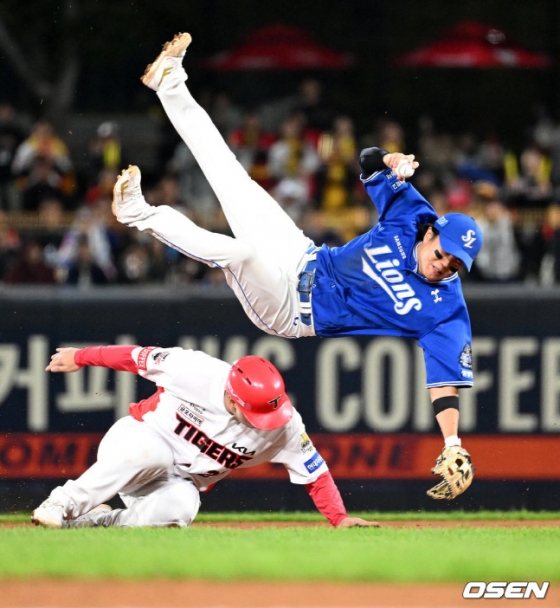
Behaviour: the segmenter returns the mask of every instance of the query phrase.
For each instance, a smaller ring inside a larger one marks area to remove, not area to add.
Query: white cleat
[[[127,169],[122,171],[115,184],[113,191],[112,211],[119,222],[127,225],[131,223],[145,218],[148,212],[151,208],[146,202],[142,194],[141,187],[141,175],[140,170],[137,166],[131,165]]]
[[[176,68],[182,68],[181,64],[187,48],[193,39],[189,33],[179,33],[169,42],[167,42],[153,64],[148,65],[141,80],[145,85],[158,92],[160,86],[165,78]],[[167,59],[171,59],[171,61],[164,61]]]
[[[48,498],[36,509],[32,512],[31,519],[32,523],[46,527],[53,528],[60,528],[65,527],[64,508],[62,505],[54,503]]]

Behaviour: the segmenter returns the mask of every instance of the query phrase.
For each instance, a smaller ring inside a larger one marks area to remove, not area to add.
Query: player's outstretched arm
[[[380,527],[377,522],[369,522],[360,518],[353,518],[348,516],[339,491],[330,472],[329,470],[322,474],[312,484],[306,484],[306,488],[319,511],[328,519],[329,523],[336,528],[344,528],[357,526],[361,527],[370,526]]]
[[[51,360],[45,371],[58,372],[74,372],[85,366],[97,366],[110,368],[119,371],[127,371],[133,373],[138,373],[138,366],[132,355],[133,351],[141,347],[134,345],[110,345],[108,346],[93,346],[80,349],[74,348],[58,348],[56,354],[52,355]]]
[[[51,356],[51,360],[49,364],[46,368],[46,371],[57,372],[74,372],[79,370],[80,366],[75,363],[75,354],[78,349],[69,347],[65,348],[57,348],[55,354]]]
[[[381,527],[380,523],[375,521],[368,521],[360,518],[352,517],[346,517],[338,523],[336,528],[363,527]]]
[[[360,164],[364,177],[372,176],[375,172],[384,170],[391,167],[399,179],[404,179],[411,176],[420,164],[415,160],[415,156],[411,154],[407,155],[399,152],[391,153],[382,148],[372,147],[361,150],[360,157]]]

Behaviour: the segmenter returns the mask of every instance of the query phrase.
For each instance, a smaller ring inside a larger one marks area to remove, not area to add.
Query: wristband
[[[448,447],[455,446],[459,446],[459,448],[462,444],[460,439],[457,435],[453,435],[446,438],[445,439],[445,446]]]
[[[434,410],[436,416],[441,412],[446,409],[452,408],[458,410],[459,410],[459,400],[458,396],[445,396],[434,400],[432,403]]]

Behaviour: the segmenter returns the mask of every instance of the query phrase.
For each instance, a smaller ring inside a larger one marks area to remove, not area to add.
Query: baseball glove
[[[441,455],[437,458],[435,467],[432,470],[432,474],[441,476],[444,480],[428,490],[427,494],[434,499],[441,500],[452,500],[462,493],[471,485],[474,474],[474,468],[472,464],[470,454],[463,448],[459,446],[443,447]]]

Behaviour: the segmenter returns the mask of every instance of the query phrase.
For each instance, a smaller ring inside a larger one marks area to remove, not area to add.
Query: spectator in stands
[[[188,202],[189,208],[193,210],[201,225],[210,225],[214,217],[219,212],[220,207],[216,197],[206,178],[188,147],[181,141],[176,147],[172,158],[168,164],[168,169],[178,178],[178,193],[181,200]]]
[[[286,97],[267,102],[260,107],[260,114],[264,128],[270,132],[279,132],[284,121],[294,114],[299,114],[303,117],[306,127],[308,140],[312,145],[316,145],[321,133],[330,129],[333,118],[333,113],[329,105],[325,100],[322,82],[312,78],[307,78],[300,83],[297,92]]]
[[[262,130],[260,116],[256,109],[245,113],[241,127],[233,131],[228,138],[228,143],[237,158],[253,180],[267,190],[271,188],[272,182],[268,167],[268,155],[270,148],[276,139],[274,135]]]
[[[15,155],[16,150],[24,138],[24,133],[23,129],[17,120],[14,107],[7,103],[0,103],[0,209],[7,210],[16,208],[17,204],[14,188],[14,175],[12,171],[12,165]]]
[[[506,202],[509,206],[522,207],[544,208],[550,204],[552,200],[553,191],[551,179],[551,171],[552,167],[550,158],[546,155],[535,145],[531,144],[524,149],[520,157],[520,170],[516,170],[516,167],[511,167],[507,173],[508,177],[506,185]]]
[[[66,229],[65,224],[63,205],[60,200],[56,198],[46,198],[41,203],[38,210],[37,225],[34,231],[35,237],[40,244],[43,250],[43,258],[46,264],[55,271],[55,275],[58,281],[59,256],[58,253]]]
[[[468,180],[455,177],[447,181],[446,190],[446,207],[452,212],[458,212],[468,214],[472,214],[473,197],[472,188],[472,183]]]
[[[25,211],[37,211],[44,200],[49,199],[56,199],[60,201],[65,201],[66,197],[62,185],[63,178],[53,165],[52,160],[45,157],[36,157],[29,169],[29,173],[24,181],[25,185],[22,190],[22,203],[21,208]]]
[[[235,105],[230,97],[224,90],[215,95],[214,99],[208,112],[216,126],[226,140],[230,133],[241,125],[242,113],[239,108]]]
[[[380,125],[379,132],[379,146],[391,152],[405,149],[404,132],[403,127],[397,122],[393,120],[383,120]]]
[[[478,182],[475,186],[475,196],[482,212],[477,221],[484,238],[483,244],[475,262],[476,266],[476,273],[481,280],[495,282],[510,282],[515,280],[519,277],[520,254],[516,242],[513,223],[509,212],[499,198],[498,188],[492,182]]]
[[[0,211],[0,281],[3,280],[6,271],[15,261],[18,258],[20,245],[20,238],[18,232],[11,227],[7,214],[3,211]]]
[[[108,198],[112,200],[113,188],[120,171],[114,168],[105,167],[98,174],[96,183],[86,191],[84,199],[86,204],[94,204],[103,198]]]
[[[454,156],[456,173],[460,178],[472,183],[480,181],[488,182],[499,186],[504,182],[505,160],[505,150],[492,134],[480,144],[471,132],[464,132],[458,140],[458,146]]]
[[[17,150],[11,167],[16,176],[24,177],[30,174],[40,158],[50,170],[58,173],[61,179],[58,185],[66,195],[70,195],[75,191],[76,183],[72,165],[66,145],[55,133],[50,123],[42,119],[35,124],[29,137],[21,143]]]
[[[440,179],[444,179],[450,174],[454,172],[454,163],[456,150],[452,136],[446,133],[437,133],[434,124],[433,119],[427,115],[423,115],[419,120],[418,125],[419,134],[418,145],[418,157],[422,159],[421,167],[422,171],[432,171],[437,173]]]
[[[547,208],[542,230],[546,251],[541,267],[540,279],[543,284],[547,286],[554,284],[560,284],[560,206],[556,201]]]
[[[309,195],[309,190],[308,185],[302,180],[284,179],[279,182],[277,186],[271,189],[271,193],[275,199],[282,207],[295,223],[299,225],[302,216],[308,207]]]
[[[192,213],[185,199],[181,196],[178,179],[171,175],[166,175],[160,179],[152,193],[152,197],[151,204],[155,206],[166,205],[174,208],[191,217]]]
[[[359,178],[360,171],[357,159],[357,145],[354,134],[354,125],[352,120],[345,116],[339,116],[334,122],[332,133],[324,133],[320,140],[319,151],[323,162],[321,168],[317,173],[317,185],[320,208],[327,212],[337,212],[344,209],[349,205],[351,193],[355,182]]]
[[[7,270],[4,276],[4,282],[7,284],[56,284],[54,272],[43,260],[43,251],[39,242],[33,239],[31,239],[24,243],[20,254],[14,262]]]
[[[305,192],[305,204],[310,199],[313,189],[313,176],[320,166],[320,159],[315,148],[303,139],[303,123],[301,115],[293,115],[282,124],[281,138],[270,147],[268,161],[268,167],[270,174],[277,182],[277,187],[281,187],[282,182],[289,181],[293,182],[295,187]]]
[[[88,185],[94,185],[102,173],[106,171],[110,174],[117,173],[128,164],[124,153],[120,133],[120,129],[118,123],[111,121],[105,121],[100,124],[97,129],[95,138],[90,142],[89,146],[88,165],[87,169],[88,177]]]
[[[330,129],[333,121],[333,113],[331,109],[324,99],[324,91],[321,82],[315,79],[310,78],[303,81],[299,88],[299,94],[292,109],[292,114],[302,114],[305,120],[306,140],[316,145],[322,133]]]
[[[178,253],[156,239],[147,239],[145,234],[138,233],[124,250],[118,260],[119,282],[125,284],[140,284],[169,283],[173,282],[173,272],[179,258]]]
[[[68,270],[78,258],[80,244],[82,236],[86,236],[93,261],[104,273],[108,281],[112,281],[116,276],[116,270],[113,259],[110,235],[107,223],[107,209],[111,207],[109,201],[103,199],[95,206],[82,207],[76,214],[75,221],[64,236],[58,254],[58,265]]]
[[[89,240],[87,234],[81,234],[78,238],[77,251],[76,256],[70,264],[68,268],[67,277],[65,282],[69,285],[75,285],[81,288],[87,288],[93,285],[105,285],[109,282],[105,273],[99,265],[94,261],[89,244]]]
[[[337,229],[337,227],[332,227],[327,225],[325,214],[317,211],[307,211],[301,218],[299,225],[307,236],[319,247],[325,244],[330,247],[338,247],[344,245],[346,241]]]

